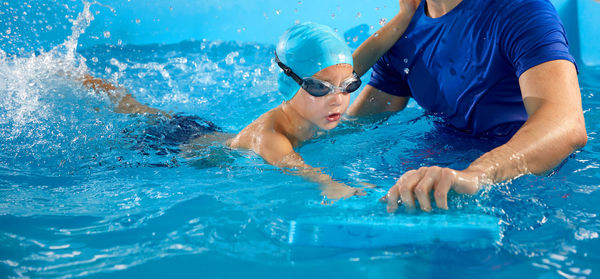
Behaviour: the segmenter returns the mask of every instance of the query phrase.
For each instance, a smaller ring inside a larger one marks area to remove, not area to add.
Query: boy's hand
[[[325,197],[330,200],[337,200],[343,198],[348,198],[354,196],[362,196],[366,195],[363,189],[351,187],[347,185],[341,183],[337,183],[333,182],[335,183],[330,183],[325,186],[321,193]]]

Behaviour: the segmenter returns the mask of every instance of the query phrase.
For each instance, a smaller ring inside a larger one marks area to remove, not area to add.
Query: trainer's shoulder
[[[509,15],[516,13],[531,13],[537,10],[550,10],[555,11],[553,4],[548,0],[491,0],[498,9],[502,14]]]

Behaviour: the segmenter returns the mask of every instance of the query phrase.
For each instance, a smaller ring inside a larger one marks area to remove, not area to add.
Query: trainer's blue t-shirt
[[[511,136],[528,118],[523,102],[518,81],[519,76],[528,69],[544,62],[561,59],[575,62],[569,51],[565,32],[555,9],[548,0],[464,0],[448,13],[438,18],[431,18],[425,14],[426,1],[423,0],[404,34],[386,54],[379,59],[373,69],[369,85],[392,95],[413,97],[421,107],[443,118],[448,123],[458,129],[475,136]]]

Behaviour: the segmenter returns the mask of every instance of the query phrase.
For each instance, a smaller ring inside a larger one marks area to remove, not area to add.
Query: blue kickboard
[[[340,248],[374,248],[410,245],[427,245],[437,243],[461,243],[466,242],[486,246],[492,245],[500,239],[500,223],[498,218],[486,215],[469,214],[461,215],[427,215],[376,217],[331,217],[325,216],[300,218],[290,222],[288,241],[289,245]]]

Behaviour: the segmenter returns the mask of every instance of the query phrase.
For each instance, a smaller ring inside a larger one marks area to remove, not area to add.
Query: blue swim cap
[[[348,64],[353,65],[352,54],[347,44],[336,34],[334,30],[327,26],[309,22],[296,25],[289,29],[282,35],[276,48],[277,54],[280,60],[289,67],[300,77],[309,77],[323,69],[333,65],[342,64]],[[286,100],[292,99],[300,87],[292,78],[286,75],[282,71],[279,75],[278,82],[279,90],[283,95]]]

